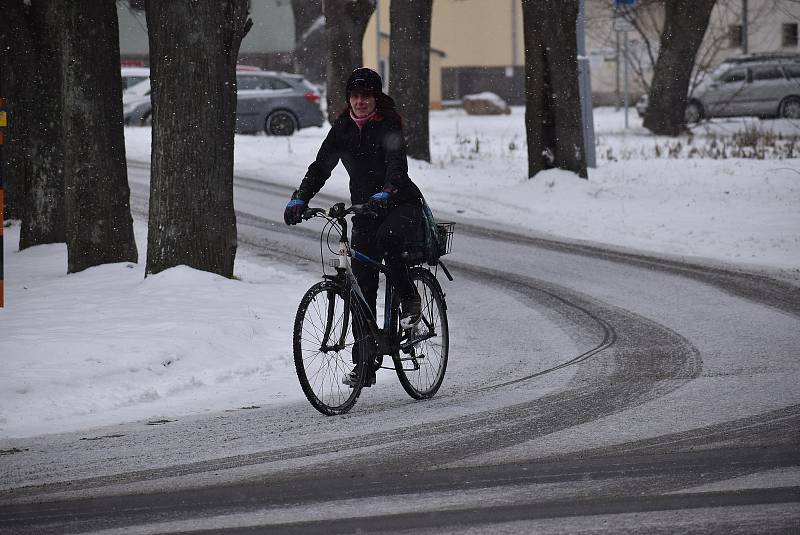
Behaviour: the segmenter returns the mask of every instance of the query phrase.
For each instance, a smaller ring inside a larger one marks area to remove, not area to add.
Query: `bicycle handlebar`
[[[325,210],[321,208],[307,208],[302,215],[302,220],[308,220],[318,215],[325,214]]]
[[[327,211],[322,208],[308,208],[303,212],[302,219],[307,220],[320,215],[335,219],[339,219],[351,214],[358,215],[368,215],[377,216],[374,211],[369,210],[366,204],[361,204],[353,205],[348,208],[346,208],[344,203],[336,203]]]

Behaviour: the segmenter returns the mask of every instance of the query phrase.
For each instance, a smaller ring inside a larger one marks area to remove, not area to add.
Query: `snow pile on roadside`
[[[435,195],[438,207],[470,217],[516,224],[544,233],[582,241],[611,244],[629,249],[649,251],[696,260],[719,260],[755,269],[764,268],[800,272],[800,175],[776,161],[774,170],[766,166],[763,161],[741,160],[734,166],[723,161],[711,160],[682,162],[681,172],[676,172],[674,162],[665,160],[627,162],[626,166],[602,167],[593,173],[591,181],[582,180],[572,173],[559,170],[550,170],[539,174],[535,180],[523,181],[494,192],[490,204],[482,193],[467,193],[454,197]]]
[[[159,418],[166,414],[188,414],[202,410],[234,409],[249,404],[298,398],[303,395],[296,386],[291,350],[292,321],[299,297],[309,284],[309,279],[252,263],[239,256],[235,271],[240,280],[232,280],[181,266],[144,278],[144,261],[138,265],[122,263],[99,266],[66,276],[66,247],[62,244],[40,246],[17,252],[19,225],[5,228],[4,255],[7,274],[5,309],[0,309],[0,349],[4,370],[0,377],[0,437],[24,436],[145,418]],[[146,251],[146,226],[135,225],[141,259]]]

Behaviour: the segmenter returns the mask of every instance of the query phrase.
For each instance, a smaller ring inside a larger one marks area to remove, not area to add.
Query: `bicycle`
[[[382,264],[351,248],[347,236],[348,223],[345,216],[369,213],[363,204],[345,208],[344,203],[337,203],[327,212],[320,208],[307,208],[303,215],[303,220],[319,217],[326,220],[320,239],[323,279],[304,294],[297,311],[293,333],[293,349],[296,372],[304,393],[313,407],[325,415],[344,414],[352,408],[364,387],[368,376],[373,377],[378,369],[394,369],[404,390],[414,399],[427,399],[434,396],[443,382],[449,353],[449,334],[445,295],[433,272],[422,265],[424,253],[408,251],[404,255],[410,266],[410,277],[421,297],[422,313],[420,322],[405,331],[399,325],[399,297],[394,290],[388,269]],[[383,273],[386,277],[383,328],[379,327],[353,274],[351,263],[353,258]],[[441,223],[436,226],[439,241],[443,240],[440,254],[450,252],[454,223]],[[325,270],[323,243],[327,243],[330,251],[338,254],[331,264],[336,270],[336,275],[328,275]],[[340,234],[338,253],[330,247],[330,236],[335,231]],[[342,379],[353,368],[356,378],[352,386],[345,385]],[[440,267],[450,281],[454,280],[447,269],[437,257],[435,265]],[[383,356],[392,357],[393,367],[383,367]]]

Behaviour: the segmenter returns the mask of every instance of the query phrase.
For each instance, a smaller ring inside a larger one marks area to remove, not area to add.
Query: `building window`
[[[742,25],[730,25],[728,31],[728,48],[738,48],[742,46],[743,42],[743,30]]]
[[[782,47],[796,47],[798,44],[798,23],[784,23],[782,26]]]

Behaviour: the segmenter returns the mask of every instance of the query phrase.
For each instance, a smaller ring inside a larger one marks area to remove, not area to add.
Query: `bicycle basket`
[[[436,236],[439,247],[439,256],[442,256],[451,252],[455,222],[445,222],[443,223],[436,223]]]

